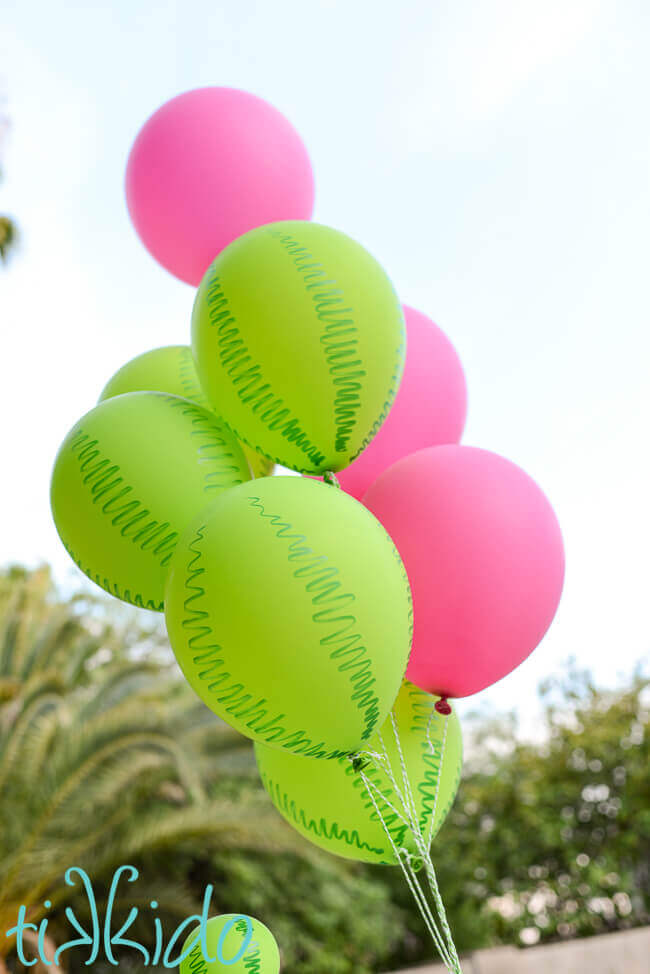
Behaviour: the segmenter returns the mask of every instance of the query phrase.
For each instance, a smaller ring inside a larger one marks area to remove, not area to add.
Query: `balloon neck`
[[[437,713],[444,716],[448,716],[452,713],[452,709],[446,697],[442,696],[435,704],[435,709]]]
[[[340,489],[340,484],[337,477],[333,471],[325,471],[323,474],[323,481],[327,484],[335,487]]]

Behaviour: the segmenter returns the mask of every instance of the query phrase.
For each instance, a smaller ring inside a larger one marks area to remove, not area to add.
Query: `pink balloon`
[[[287,119],[267,102],[251,94],[231,88],[209,87],[187,92],[169,100],[152,115],[139,132],[129,156],[126,173],[126,199],[131,219],[145,247],[167,270],[187,283],[197,286],[209,264],[224,247],[241,234],[264,223],[290,219],[310,219],[313,210],[314,186],[310,161],[302,141]]]
[[[467,395],[465,379],[460,360],[452,344],[442,331],[425,314],[403,305],[406,323],[407,341],[405,366],[400,386],[394,403],[386,419],[371,442],[351,465],[336,475],[344,490],[359,499],[378,476],[399,459],[425,447],[458,442],[463,432],[467,408]]]
[[[414,639],[406,677],[425,690],[444,696],[464,697],[493,684],[519,665],[541,641],[556,612],[564,579],[564,551],[559,525],[549,501],[531,478],[513,463],[487,450],[449,444],[422,450],[397,462],[372,485],[362,500],[388,531],[402,557],[411,584],[414,606]]]

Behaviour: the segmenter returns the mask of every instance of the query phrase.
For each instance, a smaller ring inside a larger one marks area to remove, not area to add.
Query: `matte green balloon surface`
[[[268,928],[257,919],[235,914],[226,914],[208,919],[205,930],[205,944],[200,940],[200,927],[196,927],[190,934],[183,945],[181,957],[195,940],[195,944],[179,965],[180,974],[217,974],[228,971],[232,974],[280,974],[280,954],[276,940]]]
[[[404,363],[405,333],[402,309],[390,280],[375,259],[355,241],[339,231],[310,222],[288,221],[261,226],[243,235],[222,251],[206,272],[196,296],[192,319],[192,347],[201,385],[216,411],[225,418],[238,437],[268,456],[297,471],[314,474],[345,468],[370,441],[385,418],[397,391]]]
[[[397,864],[391,843],[379,819],[369,791],[348,757],[328,762],[318,762],[298,757],[257,743],[255,749],[261,778],[276,807],[293,827],[316,845],[343,857],[381,864]],[[438,698],[404,681],[393,710],[416,809],[420,835],[435,837],[456,796],[462,764],[462,743],[460,725],[455,711],[448,717],[440,716],[433,707]],[[384,744],[397,785],[403,790],[402,769],[390,716],[367,748],[382,753]],[[416,855],[416,847],[404,824],[390,807],[372,791],[397,849],[404,848]],[[370,763],[363,772],[395,808],[399,801],[386,773]]]
[[[213,411],[201,388],[190,348],[184,345],[177,345],[158,348],[144,353],[129,361],[115,373],[105,386],[100,396],[100,402],[118,395],[139,391],[159,391],[183,397],[208,410]],[[274,465],[273,461],[256,452],[244,443],[240,443],[254,477],[271,475]]]
[[[244,735],[293,752],[318,757],[334,757],[357,750],[380,727],[399,690],[410,650],[412,613],[409,585],[399,555],[381,524],[358,502],[334,487],[303,478],[286,476],[260,479],[226,492],[187,529],[172,558],[165,597],[167,628],[172,648],[188,682],[210,708]]]
[[[114,596],[141,607],[162,611],[167,568],[181,533],[196,514],[224,490],[250,480],[250,472],[238,443],[226,426],[213,413],[179,397],[150,391],[130,393],[106,400],[87,413],[67,435],[57,454],[51,481],[51,505],[57,530],[72,559],[91,579]]]

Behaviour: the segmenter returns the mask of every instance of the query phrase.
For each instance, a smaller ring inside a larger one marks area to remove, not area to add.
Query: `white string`
[[[398,849],[376,802],[373,792],[376,791],[381,799],[385,801],[384,795],[376,784],[361,771],[361,775],[381,824],[387,835],[397,861],[400,863],[410,889],[415,898],[426,925],[441,955],[450,968],[452,962],[447,950],[443,935],[438,928],[425,895],[420,886],[411,862],[411,854],[405,849]],[[422,852],[418,842],[418,852]],[[411,872],[406,872],[407,867]],[[410,826],[406,823],[411,832]]]
[[[426,838],[421,832],[417,818],[417,809],[394,713],[390,713],[396,749],[401,769],[403,785],[401,790],[397,782],[386,746],[380,731],[378,735],[383,754],[376,751],[364,751],[360,756],[368,757],[387,777],[396,797],[402,805],[402,810],[398,810],[377,785],[363,770],[359,772],[379,820],[388,838],[396,859],[401,867],[410,890],[417,904],[427,928],[446,967],[455,974],[463,974],[447,918],[430,852],[438,800],[448,729],[448,716],[445,717],[433,806]],[[384,805],[391,810],[410,833],[423,864],[438,916],[436,920],[413,867],[412,855],[406,848],[398,849],[382,813],[375,794]],[[432,711],[426,727],[426,737],[432,757],[438,756],[431,737],[431,724],[435,716]]]
[[[369,756],[373,761],[387,776],[397,796],[402,804],[405,813],[408,817],[408,810],[406,807],[406,802],[404,796],[400,790],[393,774],[389,756],[384,742],[382,737],[381,732],[376,732],[383,749],[383,755],[372,751],[362,752]],[[400,815],[401,820],[407,825],[410,823]]]
[[[394,712],[390,714],[397,750],[401,764],[405,790],[408,794],[412,815],[412,834],[417,848],[424,863],[429,883],[452,956],[458,966],[458,959],[446,915],[430,853],[430,841],[425,842],[420,830],[419,826],[414,798],[396,722]],[[448,724],[448,714],[444,720],[443,742],[441,748],[435,790],[431,822],[433,822],[439,794]],[[427,737],[432,757],[437,756],[430,735],[430,727],[434,712],[432,709],[427,726]]]
[[[417,886],[421,899],[420,909],[422,913],[422,904],[431,923],[435,928],[438,938],[436,945],[441,957],[448,968],[456,974],[461,974],[459,967],[454,965],[453,959],[448,949],[448,945],[443,934],[438,928],[436,922],[425,894],[420,885],[415,871],[409,858],[407,865],[411,873],[412,879]]]
[[[402,748],[394,712],[392,710],[390,715],[397,752],[401,768],[405,794],[408,800],[413,833],[419,833],[419,828],[417,820],[417,810]]]
[[[419,896],[415,899],[420,908],[421,913],[428,921],[428,929],[433,932],[433,938],[439,954],[447,968],[457,974],[459,974],[447,946],[444,935],[439,929],[426,896],[420,884],[410,859],[409,857],[406,864],[412,883],[411,889],[416,888]]]
[[[360,774],[367,789],[376,812],[387,835],[397,861],[400,865],[405,876],[408,885],[417,903],[428,930],[440,954],[447,966],[451,969],[451,961],[443,937],[438,928],[428,903],[416,877],[410,861],[411,857],[407,849],[398,849],[394,840],[383,819],[381,812],[373,794],[370,786],[375,784],[370,782],[362,770]]]
[[[360,775],[369,793],[371,789],[374,789],[383,803],[390,808],[406,828],[410,828],[410,822],[398,811],[381,790],[377,784],[367,777],[363,771],[360,771]],[[386,828],[383,820],[380,816],[380,821],[383,827]],[[375,804],[372,794],[369,795]]]
[[[424,863],[426,872],[429,879],[429,886],[433,894],[440,921],[442,925],[446,938],[446,942],[449,948],[454,964],[454,970],[460,971],[460,963],[447,918],[446,912],[442,898],[440,894],[434,867],[429,853],[424,858]]]
[[[447,714],[444,721],[443,736],[441,745],[433,808],[431,814],[427,839],[427,853],[423,858],[429,881],[429,885],[431,889],[452,956],[459,967],[459,960],[449,925],[443,901],[439,891],[436,874],[430,854],[430,848],[432,841],[439,794],[449,721],[449,714]],[[435,708],[431,712],[427,725],[426,734],[432,756],[436,755],[435,750],[431,737],[431,725],[435,712]]]
[[[407,802],[406,793],[401,791],[397,783],[393,770],[388,750],[382,736],[381,731],[377,731],[377,735],[382,745],[384,761],[383,769],[388,776],[393,788],[400,799],[404,808],[405,814],[410,818],[410,809]]]

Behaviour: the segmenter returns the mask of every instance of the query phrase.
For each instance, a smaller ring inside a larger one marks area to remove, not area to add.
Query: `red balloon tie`
[[[435,708],[436,712],[444,716],[448,716],[452,713],[452,709],[446,697],[442,696],[435,704]]]

